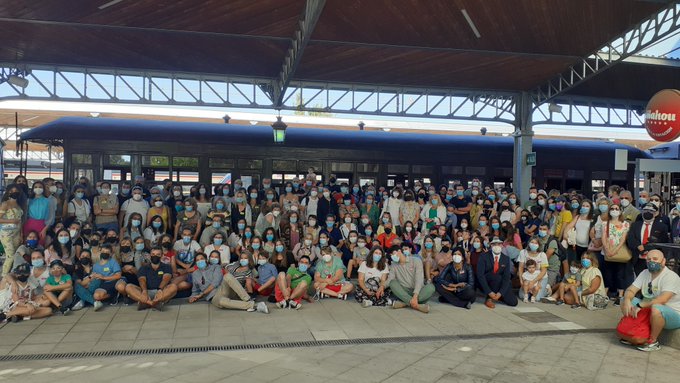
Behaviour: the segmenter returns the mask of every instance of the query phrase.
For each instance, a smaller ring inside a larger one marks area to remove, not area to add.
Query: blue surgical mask
[[[272,194],[267,194],[266,197],[266,199],[270,201],[274,199],[274,195]]]
[[[456,194],[458,197],[462,197],[464,195],[464,191],[462,190],[456,190]]]
[[[131,223],[133,227],[139,227],[141,225],[141,221],[139,220],[131,220]]]
[[[353,187],[353,193],[356,194],[359,192],[360,188],[358,187]]]
[[[334,223],[333,221],[328,221],[327,223],[326,221],[326,226],[329,228],[333,227]]]
[[[346,187],[341,187],[341,192],[344,194],[348,193],[348,188]]]
[[[658,272],[662,270],[663,266],[661,263],[652,261],[647,261],[647,268],[649,272],[654,273]]]
[[[196,262],[196,266],[200,269],[205,269],[207,266],[207,262],[204,260],[199,260]]]
[[[438,205],[439,201],[436,199],[432,199],[431,202],[432,205]]]
[[[349,206],[351,204],[351,200],[347,199],[349,200],[344,200],[343,202],[345,206]]]
[[[210,258],[209,262],[210,262],[211,265],[215,265],[219,264],[220,260],[217,258]],[[247,263],[247,260],[246,261]]]
[[[552,203],[548,205],[549,210],[554,211],[556,209],[556,205],[553,203]]]
[[[583,259],[582,258],[581,263],[584,268],[588,268],[591,267],[592,263],[590,259]]]
[[[648,201],[648,199],[643,197],[640,197],[638,201],[639,201],[640,205],[643,205],[647,203]]]
[[[479,226],[481,227],[485,227],[487,224],[487,222],[485,221],[479,221]]]
[[[491,226],[493,230],[498,230],[500,228],[500,224],[498,223],[492,223]]]
[[[31,239],[27,240],[27,245],[32,248],[35,248],[38,244],[38,240],[36,239]]]
[[[303,273],[306,273],[308,269],[308,265],[306,264],[300,263],[298,266],[298,270]]]
[[[321,246],[326,246],[328,244],[328,240],[324,238],[320,239],[319,238],[319,242]]]
[[[76,192],[75,195],[76,198],[81,199],[84,197],[84,193],[82,192]]]
[[[285,189],[286,193],[291,193],[293,189],[292,187],[286,187]]]
[[[581,207],[580,212],[580,214],[588,214],[590,210],[590,208],[588,207]]]
[[[223,240],[220,238],[216,238],[213,240],[214,244],[214,245],[219,246],[222,244]]]
[[[162,222],[160,222],[154,221],[153,223],[152,221],[152,226],[157,229],[161,227],[162,226]]]
[[[258,193],[250,193],[249,195],[251,199],[257,199],[258,195]]]
[[[508,202],[512,205],[515,205],[517,201],[515,198],[511,198],[509,200],[508,198]]]
[[[253,249],[256,250],[260,249],[260,246],[262,246],[258,243],[253,243],[252,246]]]
[[[298,222],[298,218],[296,217],[290,217],[290,223],[296,223]]]
[[[448,201],[452,200],[453,196],[452,195],[448,195],[448,193],[445,197],[446,200]]]
[[[35,267],[39,268],[44,266],[45,262],[43,259],[35,259],[34,261],[33,259],[31,263],[33,267]]]
[[[183,238],[182,238],[184,243],[187,244],[191,242],[192,238],[191,236],[183,236]]]
[[[425,248],[427,249],[431,249],[433,248],[433,244],[432,242],[428,242],[424,244]]]
[[[481,244],[477,242],[474,242],[473,244],[473,248],[477,250],[481,248]]]
[[[373,262],[375,263],[379,262],[382,257],[382,255],[380,254],[374,253],[372,259],[373,257]]]
[[[238,222],[237,227],[240,230],[244,230],[245,228],[245,224],[243,223],[239,223]]]
[[[225,206],[223,205],[225,204],[219,203],[217,205],[216,203],[216,208],[219,210],[223,210]]]
[[[213,222],[212,224],[213,228],[217,229],[221,228],[221,223],[219,222]]]
[[[372,232],[372,230],[370,229],[365,229],[365,232],[366,236],[371,236]]]
[[[245,232],[244,234],[246,239],[250,239],[252,236],[252,232]]]
[[[192,212],[193,210],[193,206],[186,206],[185,209],[188,212]]]
[[[547,236],[547,231],[543,230],[539,230],[538,232],[538,236],[542,238],[546,236]]]
[[[137,251],[141,251],[144,250],[145,246],[144,243],[137,243],[139,244],[135,244],[135,248]]]
[[[496,197],[495,195],[489,195],[488,198],[489,200],[494,201],[495,201]]]
[[[279,245],[275,246],[275,248],[276,252],[280,252],[279,253],[284,251],[284,246],[282,245]]]
[[[609,211],[609,209],[608,205],[600,205],[599,204],[598,209],[601,213],[605,213]]]
[[[58,236],[58,242],[63,245],[67,244],[71,238],[67,237],[60,236],[59,238]]]
[[[246,259],[240,259],[239,264],[244,267],[249,265],[249,261]]]
[[[400,261],[400,257],[399,256],[395,254],[396,255],[391,255],[391,258],[392,262],[397,263]]]
[[[244,198],[242,197],[236,197],[235,199],[236,203],[242,203],[244,202]]]
[[[175,210],[178,212],[180,212],[184,210],[184,206],[182,205],[175,205]]]
[[[579,208],[579,203],[577,202],[573,202],[575,203],[571,203],[571,207],[572,209],[576,209]]]
[[[265,259],[258,259],[257,263],[261,266],[266,264],[267,262],[267,260]]]
[[[535,243],[529,243],[529,247],[532,252],[534,252],[538,250],[539,245]]]
[[[267,234],[266,236],[266,240],[269,241],[273,241],[274,239],[274,235],[271,234]]]

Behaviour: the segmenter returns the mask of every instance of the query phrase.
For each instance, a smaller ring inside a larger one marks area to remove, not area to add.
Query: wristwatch
[[[637,302],[635,306],[639,308],[643,308],[641,307],[639,302]]]

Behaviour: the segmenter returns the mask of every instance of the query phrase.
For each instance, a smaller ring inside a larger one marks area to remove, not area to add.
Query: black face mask
[[[22,283],[27,281],[29,277],[28,275],[18,275],[17,278],[21,283],[22,281]]]
[[[80,261],[81,265],[87,266],[91,264],[91,259],[89,258],[81,258]]]
[[[90,229],[84,229],[82,232],[82,234],[86,235],[86,236],[91,234],[92,232],[92,230]]]
[[[91,246],[95,247],[99,245],[99,240],[91,240],[90,243]]]
[[[20,194],[19,192],[13,192],[9,194],[9,198],[16,200],[19,198]]]
[[[106,260],[110,259],[111,255],[110,253],[101,253],[100,255],[101,259]],[[128,248],[129,250],[129,247]]]
[[[451,249],[450,248],[449,246],[443,246],[441,250],[443,250],[441,251],[445,253],[447,252]]]
[[[391,228],[385,228],[384,230],[386,234],[391,234],[392,230]]]
[[[172,243],[168,242],[163,242],[161,246],[165,249],[168,250],[172,248]]]
[[[335,183],[336,182],[336,178],[330,178],[330,183]]]
[[[653,219],[654,218],[654,214],[652,212],[648,211],[644,211],[642,214],[642,216],[645,221],[649,221]]]
[[[151,263],[155,265],[159,264],[161,260],[161,257],[159,256],[151,256],[150,259],[151,259]]]
[[[115,237],[107,237],[105,241],[107,243],[115,243],[117,242],[117,238]]]
[[[126,253],[130,252],[131,250],[131,246],[121,246],[120,248],[121,252]]]

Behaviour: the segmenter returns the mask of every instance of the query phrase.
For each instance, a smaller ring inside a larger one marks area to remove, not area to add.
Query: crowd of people
[[[652,251],[657,243],[680,242],[680,193],[671,202],[643,190],[636,201],[630,192],[614,186],[590,199],[576,191],[540,190],[532,186],[524,202],[509,188],[496,189],[475,179],[468,185],[428,185],[416,180],[410,188],[398,183],[392,187],[339,183],[332,174],[328,183],[319,182],[313,168],[307,175],[273,187],[271,179],[264,179],[261,185],[244,185],[241,180],[214,186],[200,183],[191,187],[187,196],[182,186],[168,180],[154,185],[140,176],[113,186],[108,180],[94,183],[82,176],[72,188],[50,178],[30,183],[21,175],[7,186],[0,205],[0,242],[4,256],[0,286],[0,319],[12,321],[39,318],[92,306],[96,312],[107,303],[136,302],[139,309],[162,309],[171,298],[184,295],[190,302],[207,301],[219,308],[269,313],[269,302],[277,307],[295,309],[319,299],[354,299],[364,307],[383,306],[410,308],[427,314],[431,297],[436,293],[440,302],[469,310],[480,294],[485,305],[492,310],[498,302],[515,307],[520,299],[527,303],[541,302],[599,309],[610,303],[620,305],[625,315],[635,315],[634,287],[646,291],[639,278],[664,270],[665,261]],[[670,299],[649,278],[649,293],[642,296],[661,306],[680,295],[680,283],[676,283]],[[680,327],[680,304],[659,311],[667,328]],[[659,348],[655,337],[639,347],[648,350]],[[667,215],[664,202],[673,204]]]

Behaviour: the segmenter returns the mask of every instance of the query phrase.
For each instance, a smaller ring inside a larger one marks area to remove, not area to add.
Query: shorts
[[[105,290],[107,294],[111,297],[115,296],[117,292],[115,288],[115,284],[119,281],[116,280],[112,281],[107,281],[100,284],[97,288],[97,289],[101,289]]]
[[[147,290],[147,295],[148,295],[150,300],[156,299],[155,298],[155,297],[160,290],[159,289],[156,289],[152,290]]]
[[[324,288],[327,289],[336,293],[339,293],[342,288],[343,285],[341,284],[337,284],[333,285],[329,285]]]
[[[672,308],[666,305],[658,305],[653,305],[653,307],[659,310],[665,322],[664,329],[671,330],[680,328],[680,313]],[[642,301],[638,298],[634,298],[631,303],[634,305]]]
[[[270,287],[270,288],[263,290],[260,292],[258,292],[258,289],[262,286],[257,282],[255,282],[253,286],[253,292],[262,296],[270,296],[274,291],[274,289]]]

